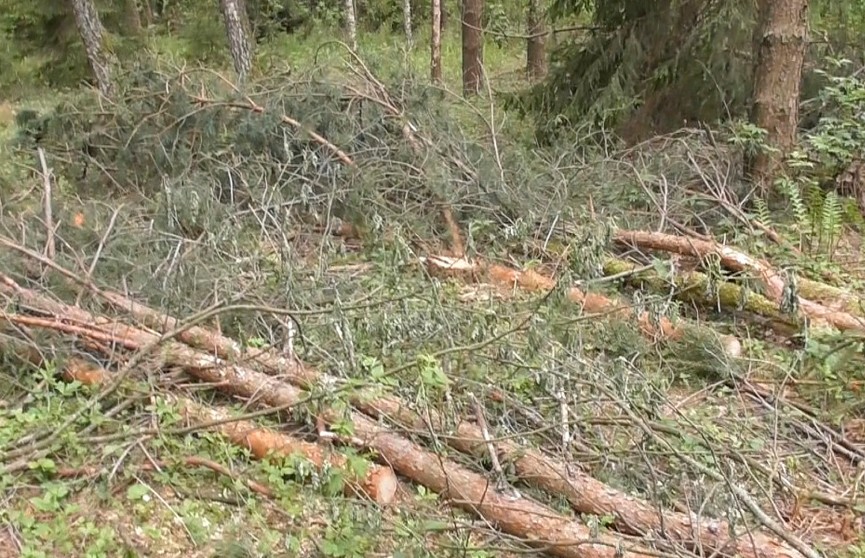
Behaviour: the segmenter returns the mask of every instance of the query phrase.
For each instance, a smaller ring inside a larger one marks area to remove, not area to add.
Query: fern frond
[[[840,199],[835,191],[829,191],[824,197],[822,206],[820,228],[821,243],[825,249],[832,253],[840,237],[843,226],[843,209]]]
[[[756,213],[756,217],[759,222],[769,227],[773,226],[771,215],[768,208],[768,205],[765,200],[757,196],[754,200],[754,204]]]
[[[822,212],[824,197],[823,191],[815,181],[809,181],[806,185],[804,191],[804,197],[807,214],[805,225],[808,227],[811,234],[819,238],[819,234],[821,230]]]
[[[798,228],[806,228],[808,225],[808,212],[800,190],[797,184],[791,180],[787,179],[783,179],[778,182],[778,187],[780,191],[784,196],[788,202],[790,206]]]

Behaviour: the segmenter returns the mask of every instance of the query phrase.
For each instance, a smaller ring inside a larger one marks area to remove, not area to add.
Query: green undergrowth
[[[0,476],[0,487],[5,495],[2,519],[21,543],[21,557],[76,556],[100,557],[157,554],[204,556],[361,556],[398,549],[414,556],[433,556],[419,536],[425,533],[424,522],[440,525],[449,518],[437,516],[430,497],[417,493],[412,499],[413,514],[381,510],[365,502],[344,498],[341,489],[344,482],[338,470],[315,474],[311,466],[299,457],[267,462],[251,461],[246,452],[209,433],[174,434],[186,424],[174,406],[149,382],[135,381],[123,386],[120,391],[86,414],[57,439],[46,454],[30,461],[24,471]],[[0,441],[4,448],[20,443],[22,435],[53,430],[69,416],[91,406],[95,389],[57,381],[51,366],[20,377],[14,390],[6,390],[4,398],[25,395],[27,403],[19,409],[4,409]],[[184,463],[189,457],[203,458],[231,469],[233,478]],[[246,486],[249,480],[265,485],[273,494],[264,498]],[[107,412],[130,398],[135,404],[118,413]],[[158,434],[138,434],[150,426],[158,426]],[[9,377],[8,363],[2,374]]]

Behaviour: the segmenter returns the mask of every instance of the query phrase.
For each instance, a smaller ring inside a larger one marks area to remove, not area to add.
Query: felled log
[[[8,289],[10,284],[15,285],[18,296],[25,296],[30,304],[45,311],[68,310],[67,314],[59,313],[50,318],[12,314],[0,315],[0,321],[23,326],[51,330],[110,345],[115,344],[131,350],[138,350],[159,340],[158,335],[128,325],[96,318],[83,310],[52,301],[30,290],[19,286],[7,277],[0,276],[0,292]],[[256,390],[283,383],[256,372],[258,382],[245,381],[243,369],[239,367],[229,376],[235,382],[223,384],[221,371],[231,366],[217,358],[211,357],[179,342],[168,340],[163,343],[162,354],[167,363],[182,367],[190,374],[207,382],[218,383],[220,388],[233,394],[251,398],[257,394]],[[321,465],[325,462],[320,446],[299,441],[292,442],[268,435],[266,431],[254,432],[246,440],[241,440],[237,431],[226,432],[230,439],[249,448],[259,459],[271,450],[283,453],[290,450],[302,452],[311,462]],[[359,490],[378,503],[384,505],[391,503],[395,495],[396,479],[391,469],[371,463],[365,478],[356,479],[346,470],[350,490]],[[64,375],[89,384],[103,383],[105,371],[79,359],[69,359],[63,371]],[[345,467],[345,461],[335,456],[330,465]]]
[[[414,481],[440,493],[455,505],[479,515],[508,533],[516,536],[554,556],[600,558],[647,557],[657,555],[638,545],[630,545],[605,533],[595,536],[581,523],[528,498],[503,492],[494,487],[486,477],[454,463],[390,431],[359,412],[351,411],[344,415],[334,411],[325,411],[322,416],[330,422],[347,422],[353,430],[352,441],[362,447],[376,451],[397,471]],[[179,342],[165,341],[161,353],[167,364],[182,367],[193,376],[235,396],[251,398],[271,408],[289,408],[302,402],[307,394],[297,387],[275,379],[265,374],[196,350]],[[65,316],[60,314],[52,318],[7,315],[3,318],[15,324],[51,329],[84,338],[105,341],[107,336],[115,336],[114,342],[129,349],[138,349],[158,339],[157,335],[130,326],[89,317],[88,321],[74,324],[64,323]],[[56,308],[60,305],[19,286],[16,292],[27,297],[30,304],[39,309],[39,303]],[[83,317],[86,312],[69,307],[71,312]],[[8,286],[10,280],[0,282],[0,292]]]
[[[640,231],[617,231],[613,239],[620,244],[646,249],[656,250],[703,258],[711,254],[717,255],[725,267],[733,271],[754,273],[759,277],[768,297],[777,304],[781,304],[786,286],[784,281],[770,264],[733,248],[715,242],[677,236],[663,233]],[[816,303],[801,296],[797,296],[798,305],[802,312],[816,322],[830,325],[841,330],[852,330],[865,332],[865,318],[856,317],[845,311],[831,309],[821,304]]]
[[[534,450],[524,448],[512,442],[495,442],[496,448],[503,458],[514,464],[517,474],[524,482],[553,494],[563,495],[577,512],[612,517],[614,526],[621,532],[644,536],[661,536],[670,541],[692,549],[700,548],[715,552],[730,552],[746,558],[801,557],[797,552],[784,543],[761,532],[750,532],[735,538],[727,521],[708,518],[698,519],[689,515],[657,508],[654,504],[618,491],[578,470],[572,470],[562,463]],[[479,426],[466,422],[459,425],[456,437],[443,434],[447,428],[443,419],[435,410],[429,410],[424,419],[399,400],[390,397],[361,392],[350,395],[352,404],[372,416],[389,419],[413,429],[426,431],[432,428],[450,445],[460,451],[476,455],[486,451],[486,441]],[[273,374],[277,373],[297,386],[310,387],[320,379],[333,380],[296,360],[271,352],[260,352],[251,363]],[[133,317],[154,328],[174,329],[178,324],[176,320],[115,293],[109,298],[115,306],[132,311]],[[187,331],[189,340],[220,356],[229,357],[235,353],[235,342],[217,333],[201,328]]]
[[[347,476],[346,493],[350,495],[355,492],[355,487],[381,505],[390,505],[394,500],[397,488],[397,479],[392,469],[373,464],[362,478],[357,478],[351,471],[346,458],[338,453],[326,451],[321,445],[305,441],[271,429],[259,427],[249,420],[233,420],[228,410],[201,405],[188,398],[172,395],[172,399],[177,403],[187,420],[195,424],[220,423],[209,427],[236,445],[249,450],[253,457],[260,460],[277,456],[300,455],[310,461],[315,468],[321,471],[327,466],[345,472]],[[86,385],[98,385],[106,382],[109,374],[105,369],[78,358],[69,358],[61,371],[67,380],[76,380]]]
[[[303,441],[274,430],[256,426],[253,422],[244,420],[234,420],[217,425],[215,429],[235,444],[248,449],[255,458],[264,459],[273,456],[301,455],[311,462],[318,470],[323,470],[326,466],[346,473],[348,477],[347,491],[354,491],[353,485],[358,484],[363,494],[372,495],[374,500],[381,505],[390,505],[394,500],[398,485],[396,475],[391,468],[374,464],[361,478],[357,478],[349,465],[345,456],[334,452],[328,452],[319,444]],[[231,414],[227,410],[203,406],[187,398],[175,398],[186,417],[194,423],[201,424],[231,419]]]
[[[518,477],[529,484],[553,494],[563,495],[577,512],[613,517],[613,527],[622,532],[643,536],[660,536],[693,552],[701,550],[709,554],[739,556],[743,558],[801,558],[802,555],[788,545],[760,531],[744,531],[735,536],[728,521],[696,516],[658,508],[656,504],[628,495],[597,480],[574,467],[568,467],[535,450],[527,449],[509,440],[497,440],[494,445],[501,459],[512,464]],[[425,411],[422,417],[397,400],[378,397],[362,401],[354,401],[355,405],[374,416],[385,418],[416,431],[436,431],[450,445],[463,452],[484,458],[488,451],[488,444],[480,427],[472,422],[462,422],[454,435],[441,434],[446,428],[444,420],[435,410]]]
[[[778,330],[788,334],[792,331],[797,331],[803,327],[801,320],[780,311],[777,305],[758,293],[746,293],[745,288],[740,285],[726,281],[718,281],[716,296],[709,296],[709,278],[706,274],[694,271],[676,272],[672,278],[663,277],[653,270],[644,270],[636,271],[638,266],[631,262],[616,258],[606,258],[603,263],[604,274],[608,276],[624,276],[624,281],[631,285],[638,287],[646,286],[656,292],[668,292],[671,280],[675,288],[674,296],[678,299],[708,307],[718,306],[730,311],[742,310],[767,318]]]
[[[835,286],[805,278],[798,278],[798,288],[804,298],[821,304],[835,311],[840,311],[847,312],[858,317],[865,317],[865,302],[861,298],[850,292]]]
[[[509,288],[518,287],[529,292],[548,292],[556,287],[556,280],[530,270],[521,271],[497,264],[487,263],[479,259],[471,261],[465,258],[456,258],[445,256],[420,257],[421,262],[434,273],[468,276],[476,278],[483,277],[495,284]],[[568,300],[580,305],[586,313],[595,314],[615,315],[624,319],[630,319],[633,313],[626,305],[598,293],[585,292],[577,287],[568,287],[565,292]],[[642,333],[650,338],[659,337],[671,340],[678,340],[684,337],[687,326],[683,324],[675,324],[666,317],[661,317],[655,325],[649,313],[644,311],[636,317]],[[736,357],[741,355],[741,343],[733,336],[720,336],[721,345],[729,355]]]

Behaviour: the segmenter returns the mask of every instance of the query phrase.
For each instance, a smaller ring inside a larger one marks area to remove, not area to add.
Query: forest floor
[[[540,551],[559,556],[670,555],[863,556],[865,453],[863,268],[861,250],[850,227],[818,235],[804,222],[757,223],[738,202],[743,186],[733,175],[737,151],[691,131],[601,153],[583,149],[586,138],[548,149],[525,147],[530,124],[485,99],[469,104],[418,84],[426,56],[418,49],[410,72],[387,64],[393,45],[370,38],[365,65],[333,46],[324,60],[311,39],[293,53],[290,78],[276,70],[240,96],[221,73],[162,64],[152,74],[132,79],[117,102],[100,105],[87,91],[70,94],[70,104],[30,102],[43,116],[36,131],[11,126],[16,106],[0,107],[4,139],[0,192],[0,556],[514,556]],[[493,88],[512,89],[522,61],[514,50],[490,48]],[[445,49],[447,84],[459,82],[455,43]]]

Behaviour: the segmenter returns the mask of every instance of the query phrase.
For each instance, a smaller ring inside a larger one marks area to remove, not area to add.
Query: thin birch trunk
[[[431,82],[439,85],[442,81],[441,41],[442,25],[442,11],[441,0],[432,0],[432,21],[431,44]]]

